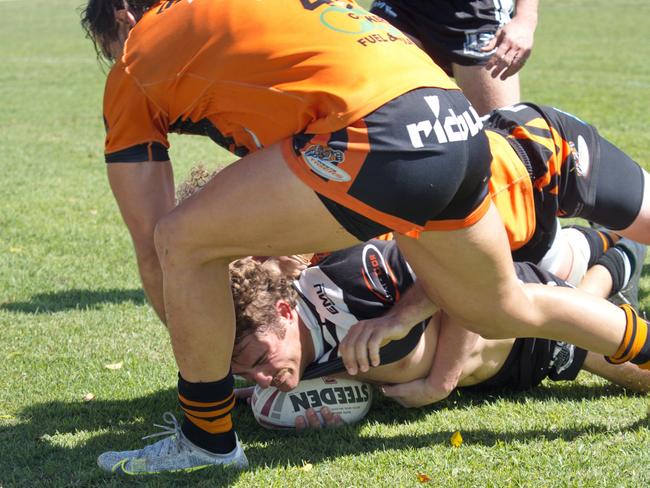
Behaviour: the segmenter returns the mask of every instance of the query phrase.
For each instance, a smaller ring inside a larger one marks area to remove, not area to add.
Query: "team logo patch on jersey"
[[[332,149],[328,147],[319,145],[311,145],[305,150],[301,152],[303,159],[310,168],[318,175],[326,179],[339,182],[346,182],[351,180],[350,175],[345,171],[337,166],[345,160],[343,151]]]
[[[555,345],[552,358],[551,365],[555,370],[558,375],[571,366],[574,360],[575,346],[567,343],[558,341]]]
[[[380,251],[375,245],[368,245],[364,247],[362,259],[363,265],[362,274],[367,287],[373,294],[383,302],[388,303],[395,303],[399,298],[399,292],[397,288],[393,274]]]
[[[569,144],[572,154],[575,160],[575,168],[578,176],[584,177],[588,176],[590,169],[590,155],[588,146],[584,138],[580,135],[577,139],[577,145],[571,141]]]
[[[463,48],[464,54],[470,56],[477,58],[488,58],[497,50],[495,49],[488,51],[481,51],[495,36],[495,34],[490,32],[469,32],[465,34],[466,38]]]

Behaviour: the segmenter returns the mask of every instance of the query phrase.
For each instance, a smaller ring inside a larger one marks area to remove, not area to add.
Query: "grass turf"
[[[547,384],[525,395],[474,396],[457,394],[436,406],[409,412],[380,399],[364,423],[334,431],[293,437],[260,430],[246,409],[238,408],[234,416],[253,468],[245,473],[206,471],[190,475],[127,480],[106,476],[95,467],[95,457],[106,449],[138,447],[165,410],[175,410],[175,368],[166,334],[147,305],[139,285],[130,241],[107,185],[102,155],[101,99],[104,75],[78,25],[79,0],[2,0],[0,4],[0,303],[0,486],[159,486],[228,484],[238,486],[456,486],[643,486],[650,483],[650,426],[647,397],[633,395],[583,372],[572,384]],[[596,125],[603,134],[647,167],[650,159],[648,116],[650,109],[650,53],[646,28],[650,5],[644,0],[547,0],[542,3],[534,53],[522,74],[523,98],[563,108]],[[172,138],[172,154],[178,179],[198,160],[212,166],[230,161],[230,156],[201,138]],[[643,309],[650,306],[647,265],[641,291]],[[452,447],[448,438],[459,429],[465,441],[459,448]],[[121,369],[107,369],[106,365],[122,362]],[[83,401],[92,392],[94,400]]]

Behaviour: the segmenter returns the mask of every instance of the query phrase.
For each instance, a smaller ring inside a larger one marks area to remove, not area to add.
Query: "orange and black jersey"
[[[489,139],[492,156],[490,190],[492,197],[504,220],[513,250],[548,242],[549,235],[555,227],[556,217],[568,217],[579,216],[584,209],[594,207],[596,184],[594,177],[600,157],[599,150],[602,140],[594,128],[571,115],[554,108],[524,103],[496,110],[490,114],[484,124]],[[540,247],[541,256],[526,255],[526,259],[535,261],[544,255]]]
[[[107,80],[104,99],[104,117],[107,129],[105,148],[107,162],[167,161],[168,132],[203,134],[239,156],[302,132],[318,134],[340,130],[401,94],[422,86],[457,89],[454,83],[421,51],[406,36],[379,17],[370,14],[351,1],[299,0],[259,0],[252,2],[237,0],[178,0],[159,2],[144,15],[130,32],[122,58],[113,66]]]

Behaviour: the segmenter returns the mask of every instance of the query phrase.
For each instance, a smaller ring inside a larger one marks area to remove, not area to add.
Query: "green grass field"
[[[96,456],[104,450],[137,447],[166,410],[176,411],[175,386],[176,369],[166,333],[146,303],[138,279],[131,244],[108,187],[102,155],[103,132],[101,108],[104,75],[78,25],[80,0],[0,0],[0,386],[0,487],[119,486],[130,483],[146,486],[448,486],[650,486],[650,417],[648,400],[583,373],[573,384],[546,384],[529,394],[484,397],[456,395],[434,407],[408,411],[380,399],[362,425],[296,437],[276,434],[257,428],[249,412],[239,407],[234,416],[253,468],[245,473],[202,472],[191,475],[128,480],[106,477],[95,465]],[[543,0],[534,54],[522,74],[523,98],[569,110],[598,126],[601,132],[649,169],[650,153],[650,46],[648,42],[650,4],[645,0]],[[172,155],[179,180],[199,160],[210,166],[230,161],[231,157],[205,140],[174,137]],[[646,267],[642,290],[642,307],[650,310],[650,268]],[[452,447],[448,438],[458,429],[465,440],[461,447]],[[422,483],[417,474],[427,475],[430,481]],[[120,362],[119,370],[105,367]]]

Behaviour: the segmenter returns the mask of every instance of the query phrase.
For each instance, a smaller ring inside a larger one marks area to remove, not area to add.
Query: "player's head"
[[[82,12],[81,24],[87,35],[93,42],[98,55],[109,61],[114,61],[122,50],[129,31],[148,9],[158,2],[155,0],[89,0]]]
[[[255,382],[263,387],[274,386],[286,392],[296,387],[302,373],[304,359],[301,345],[298,318],[296,310],[297,294],[291,284],[291,280],[251,258],[244,258],[231,264],[230,270],[231,282],[236,318],[236,331],[232,362],[233,373]]]
[[[266,256],[253,256],[254,260],[262,264],[267,270],[292,279],[298,279],[302,271],[303,271],[308,267],[312,254],[300,254],[301,255],[278,256],[280,257]]]

